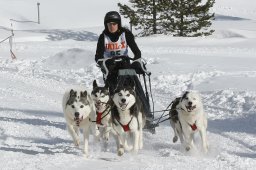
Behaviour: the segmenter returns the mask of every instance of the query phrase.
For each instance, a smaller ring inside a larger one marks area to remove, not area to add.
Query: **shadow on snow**
[[[77,41],[97,41],[98,39],[98,35],[94,33],[86,31],[78,31],[68,30],[55,29],[51,30],[34,30],[30,32],[44,33],[48,34],[46,38],[47,39],[51,41],[55,41],[66,40],[71,39]]]

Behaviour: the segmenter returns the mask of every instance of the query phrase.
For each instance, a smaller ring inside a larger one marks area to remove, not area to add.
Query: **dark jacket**
[[[114,33],[110,33],[106,28],[99,37],[98,41],[97,46],[95,57],[95,60],[97,63],[98,59],[104,58],[105,45],[104,42],[104,34],[105,34],[110,37],[111,41],[114,42],[118,41],[120,35],[124,32],[125,32],[125,36],[126,38],[127,44],[130,48],[134,55],[134,59],[142,58],[141,57],[141,52],[138,47],[134,39],[134,36],[129,30],[122,27],[118,30],[118,31]]]

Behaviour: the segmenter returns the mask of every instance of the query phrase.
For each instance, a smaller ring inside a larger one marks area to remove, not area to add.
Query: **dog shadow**
[[[49,111],[41,110],[36,110],[22,109],[6,108],[0,107],[0,112],[3,111],[5,111],[6,113],[6,111],[21,112],[25,114],[36,116],[34,115],[40,115],[42,118],[42,116],[49,117],[63,117],[63,113],[61,112],[51,111],[47,110]]]
[[[31,155],[43,154],[52,155],[58,153],[64,153],[69,154],[78,155],[82,152],[74,146],[72,146],[72,140],[67,140],[62,138],[49,135],[47,131],[44,132],[46,137],[42,138],[34,137],[36,138],[30,137],[19,137],[7,134],[5,134],[6,129],[0,129],[0,138],[2,141],[6,141],[10,139],[14,141],[25,141],[23,142],[15,142],[15,145],[4,142],[0,143],[0,150],[5,151],[17,152],[26,154]],[[25,124],[34,127],[42,127],[42,129],[45,127],[49,128],[58,129],[66,132],[66,125],[63,117],[63,122],[59,122],[42,119],[42,116],[49,117],[49,116],[54,117],[58,117],[63,114],[59,112],[43,111],[44,110],[37,111],[39,110],[28,110],[5,108],[0,108],[0,112],[8,111],[21,112],[29,115],[33,115],[33,118],[16,118],[12,117],[0,116],[0,122],[10,122],[16,124]],[[40,116],[40,118],[35,118],[36,115]],[[27,143],[31,144],[29,147]]]
[[[6,144],[1,146],[0,145],[0,150],[7,151],[23,153],[29,155],[35,155],[40,154],[53,155],[58,153],[62,153],[75,155],[79,155],[81,153],[80,152],[75,146],[73,147],[72,148],[71,141],[62,139],[60,138],[51,138],[47,139],[33,138],[28,138],[10,137],[13,138],[15,140],[25,140],[30,141],[30,142],[32,146],[36,145],[36,148],[31,146],[23,145],[22,144],[13,146],[7,145]]]

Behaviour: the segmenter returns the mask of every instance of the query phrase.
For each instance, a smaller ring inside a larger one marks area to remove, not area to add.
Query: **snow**
[[[210,145],[209,153],[205,155],[201,151],[199,134],[196,138],[198,150],[187,153],[179,143],[172,143],[173,132],[168,121],[160,124],[156,129],[156,135],[144,132],[144,148],[136,155],[127,152],[121,157],[117,157],[115,142],[111,138],[108,152],[102,152],[99,144],[90,139],[89,148],[90,157],[85,159],[82,154],[82,150],[75,147],[67,131],[61,107],[62,97],[67,88],[75,86],[83,86],[90,90],[94,79],[103,84],[101,71],[95,66],[94,55],[98,37],[103,28],[103,19],[106,12],[110,10],[118,10],[116,2],[127,2],[127,0],[118,1],[114,0],[110,1],[95,0],[90,2],[79,0],[73,1],[45,0],[40,2],[41,17],[41,24],[12,22],[12,27],[15,31],[13,50],[18,59],[12,61],[10,57],[8,40],[0,45],[0,167],[4,170],[24,169],[28,170],[43,169],[72,169],[76,170],[85,169],[161,169],[255,169],[256,163],[256,126],[256,71],[255,67],[256,59],[256,2],[252,0],[217,0],[213,10],[218,18],[212,23],[216,33],[209,37],[183,38],[161,35],[139,38],[135,38],[148,64],[148,68],[152,73],[152,93],[155,103],[155,110],[165,109],[175,97],[179,97],[185,90],[193,89],[199,91],[203,98],[204,108],[208,115],[209,126],[207,133]],[[10,19],[37,21],[36,5],[37,1],[31,0],[0,0],[0,41],[10,35]],[[155,117],[159,117],[162,113],[156,113]],[[124,24],[129,23],[124,19]]]

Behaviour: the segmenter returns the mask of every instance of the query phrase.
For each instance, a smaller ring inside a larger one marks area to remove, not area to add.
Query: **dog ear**
[[[96,80],[94,80],[93,83],[93,88],[99,87],[98,86]]]
[[[190,91],[186,91],[183,95],[181,99],[181,101],[186,98],[186,97],[189,92]]]
[[[81,95],[81,99],[83,97],[87,97],[87,91],[85,90],[85,91],[80,93]]]
[[[75,92],[72,88],[70,91],[70,97],[76,97],[76,90]]]

